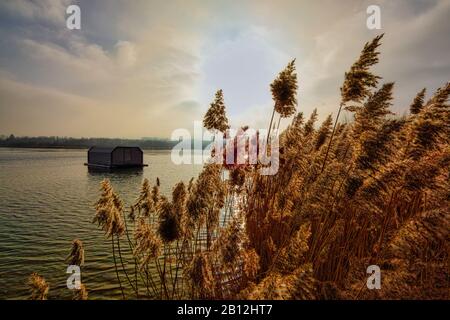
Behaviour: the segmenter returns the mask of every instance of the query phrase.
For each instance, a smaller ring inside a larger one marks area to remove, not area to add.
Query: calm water
[[[99,184],[105,178],[109,178],[115,189],[128,206],[134,201],[144,178],[155,181],[158,176],[161,181],[161,192],[169,195],[173,185],[181,179],[186,182],[200,172],[202,166],[186,165],[176,166],[171,161],[169,151],[145,151],[144,162],[150,165],[142,171],[109,173],[90,173],[83,164],[86,160],[86,150],[12,149],[0,148],[0,299],[26,299],[29,294],[26,284],[27,277],[34,271],[45,277],[50,286],[49,299],[69,299],[72,293],[66,288],[66,265],[64,261],[70,251],[72,239],[79,238],[85,243],[85,265],[82,269],[82,280],[87,286],[90,299],[120,298],[112,262],[110,242],[105,239],[101,230],[91,223],[94,213],[93,205],[99,194]]]

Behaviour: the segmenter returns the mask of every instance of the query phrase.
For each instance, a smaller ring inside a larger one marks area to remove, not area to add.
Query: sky
[[[317,107],[320,121],[331,113],[335,116],[339,103],[339,90],[345,73],[357,58],[364,44],[380,33],[385,33],[379,63],[373,70],[387,82],[395,81],[393,111],[398,115],[403,115],[417,92],[426,87],[429,95],[450,80],[450,0],[318,1],[282,0],[202,1],[186,0],[182,1],[32,0],[1,0],[0,5],[0,133],[22,136],[120,137],[125,138],[157,137],[168,138],[177,127],[192,130],[194,121],[201,121],[217,89],[223,89],[228,116],[232,127],[248,125],[256,129],[267,128],[273,106],[269,85],[287,63],[295,58],[299,81],[298,110],[308,115]],[[69,30],[66,26],[66,7],[75,3],[81,8],[81,30]],[[381,10],[381,30],[369,30],[366,25],[368,15],[366,10],[369,5],[378,5]],[[344,121],[351,115],[343,114]]]

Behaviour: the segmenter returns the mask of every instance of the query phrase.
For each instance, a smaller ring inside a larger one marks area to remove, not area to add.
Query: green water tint
[[[86,150],[10,149],[0,148],[0,299],[25,299],[30,296],[26,283],[28,276],[35,271],[44,277],[50,286],[49,299],[68,299],[72,297],[72,291],[66,288],[66,281],[69,276],[66,272],[67,265],[64,261],[70,251],[72,239],[78,238],[83,241],[85,249],[85,264],[82,268],[82,281],[87,287],[90,299],[107,299],[122,298],[117,281],[111,251],[111,244],[92,221],[95,211],[93,206],[99,195],[100,182],[105,178],[109,178],[114,188],[128,208],[138,196],[143,179],[147,177],[153,184],[158,176],[161,181],[161,193],[170,196],[173,185],[181,180],[187,183],[192,177],[196,177],[201,170],[201,165],[175,165],[170,161],[170,151],[144,152],[144,162],[150,165],[142,171],[108,172],[89,172],[83,164],[86,160]],[[124,236],[123,241],[123,258],[127,261],[133,261]],[[134,264],[125,264],[131,275],[134,276]],[[133,297],[134,292],[127,292],[128,296]],[[141,290],[145,290],[144,286],[140,286]]]

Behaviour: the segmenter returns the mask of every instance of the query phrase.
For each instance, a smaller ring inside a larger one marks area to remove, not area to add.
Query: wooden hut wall
[[[136,164],[136,165],[144,163],[143,162],[141,149],[140,151],[138,148],[122,148],[118,147],[113,151],[112,158],[112,164],[115,165],[132,165]]]
[[[92,151],[90,152],[89,153],[89,158],[88,162],[93,164],[97,164],[110,165],[111,163],[111,156],[110,152],[98,152]]]

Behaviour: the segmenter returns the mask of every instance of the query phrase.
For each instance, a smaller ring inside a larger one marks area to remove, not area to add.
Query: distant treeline
[[[169,150],[179,142],[160,138],[127,139],[113,138],[81,138],[61,137],[53,136],[49,137],[45,136],[35,137],[16,137],[12,134],[8,136],[0,135],[0,147],[40,148],[88,148],[92,146],[140,146],[142,149]]]

